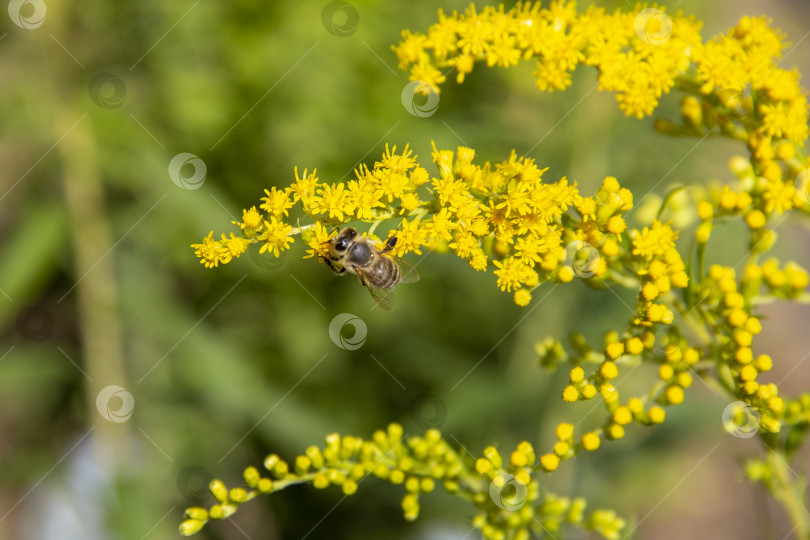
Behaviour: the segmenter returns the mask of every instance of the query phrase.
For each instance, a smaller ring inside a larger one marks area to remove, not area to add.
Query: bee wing
[[[393,289],[381,289],[367,285],[370,292],[379,307],[387,311],[393,311],[395,296]]]
[[[398,257],[394,257],[394,261],[397,263],[400,268],[402,273],[400,282],[405,284],[409,283],[413,283],[419,280],[420,277],[415,267],[409,263]]]

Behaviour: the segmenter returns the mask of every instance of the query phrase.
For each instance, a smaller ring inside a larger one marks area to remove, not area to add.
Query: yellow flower
[[[392,172],[401,174],[405,174],[411,169],[417,166],[415,154],[413,155],[407,144],[401,154],[396,154],[396,144],[390,149],[386,142],[385,151],[380,162],[375,162],[374,169],[388,169]]]
[[[243,223],[234,222],[234,224],[238,224],[243,231],[246,229],[257,229],[261,226],[263,218],[260,212],[258,212],[255,206],[254,206],[249,209],[243,209]]]
[[[349,200],[349,192],[345,191],[345,187],[343,183],[334,185],[323,184],[317,191],[318,196],[313,199],[313,213],[323,215],[328,214],[328,218],[334,218],[342,222],[344,219],[344,213],[351,214],[353,209]]]
[[[448,246],[455,251],[459,257],[464,258],[470,257],[473,251],[479,248],[479,240],[469,231],[465,229],[459,229],[454,236],[455,241]]]
[[[394,254],[400,257],[409,252],[414,252],[421,255],[419,247],[426,244],[426,237],[425,230],[420,228],[420,223],[418,219],[409,221],[403,220],[399,230],[396,234],[397,238],[396,246],[394,250]]]
[[[518,259],[513,257],[509,257],[502,261],[494,261],[495,266],[499,268],[493,272],[498,278],[497,283],[498,287],[505,291],[510,291],[514,288],[520,288],[521,284],[529,280],[531,275],[531,271],[529,267]]]
[[[264,242],[260,249],[260,254],[270,250],[277,258],[280,252],[286,250],[294,240],[292,237],[288,236],[292,230],[291,226],[282,222],[277,220],[275,217],[271,217],[269,223],[266,219],[264,222],[265,231],[256,238],[260,241]]]
[[[349,181],[347,205],[353,208],[358,219],[373,219],[373,208],[384,208],[385,206],[380,200],[382,192],[374,182],[368,180],[368,177],[362,177],[357,180],[353,180]]]
[[[299,178],[298,169],[296,166],[294,172],[296,180],[290,188],[293,194],[295,201],[302,201],[305,209],[311,205],[312,199],[315,195],[318,184],[318,179],[316,175],[317,169],[313,170],[312,174],[307,174],[307,169],[304,169],[303,173]]]
[[[223,232],[221,241],[220,243],[223,248],[220,254],[220,261],[224,264],[230,262],[233,258],[237,258],[246,251],[248,243],[246,239],[242,237],[236,237],[234,233],[230,233],[230,239]]]
[[[273,186],[270,190],[264,189],[266,196],[261,199],[264,203],[259,207],[268,213],[279,217],[288,215],[288,209],[294,205],[294,202],[290,200],[291,188],[280,190]]]
[[[502,67],[509,67],[513,65],[517,65],[522,55],[521,51],[515,47],[516,40],[515,36],[506,36],[502,34],[495,35],[492,45],[488,49],[486,54],[487,64],[490,68],[495,65]]]
[[[199,244],[192,244],[191,247],[195,249],[195,255],[200,259],[200,263],[202,264],[207,268],[217,267],[220,261],[220,258],[225,249],[217,240],[213,240],[213,231],[211,231],[208,236],[203,239],[203,243]]]
[[[330,231],[319,222],[316,222],[313,227],[303,232],[302,239],[309,247],[304,258],[320,257],[325,258],[330,255],[330,249],[328,243],[331,238],[336,234],[336,228]]]
[[[636,230],[633,231],[633,255],[647,258],[661,256],[668,250],[675,247],[674,242],[678,235],[677,231],[672,230],[669,223],[663,224],[659,221],[655,220],[650,228],[645,227],[640,233]]]
[[[382,193],[383,197],[387,197],[388,202],[392,202],[394,198],[401,198],[410,186],[410,180],[406,174],[385,169],[378,169],[373,172],[377,185]]]
[[[407,30],[402,31],[402,42],[397,46],[392,48],[399,59],[399,69],[407,69],[409,64],[416,63],[422,54],[427,37],[421,34],[413,34]]]
[[[402,213],[410,212],[414,210],[420,205],[421,201],[416,193],[405,193],[400,198],[400,204],[402,208]]]

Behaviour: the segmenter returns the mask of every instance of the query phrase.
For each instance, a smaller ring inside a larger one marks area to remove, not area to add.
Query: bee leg
[[[339,275],[343,274],[346,270],[344,266],[339,268],[334,265],[332,261],[338,259],[331,259],[324,258],[320,259],[336,274]]]
[[[381,253],[386,253],[394,249],[396,245],[397,242],[396,231],[395,234],[389,238],[388,239],[384,247],[381,251]]]

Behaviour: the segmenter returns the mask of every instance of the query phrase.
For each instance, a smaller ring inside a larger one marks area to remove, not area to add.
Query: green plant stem
[[[798,540],[810,540],[810,515],[803,505],[803,491],[804,483],[801,478],[797,478],[795,482],[791,482],[790,477],[791,472],[784,454],[776,449],[768,447],[768,454],[767,458],[771,471],[775,478],[771,491],[774,498],[782,504],[787,512],[791,522],[794,527],[792,531]]]

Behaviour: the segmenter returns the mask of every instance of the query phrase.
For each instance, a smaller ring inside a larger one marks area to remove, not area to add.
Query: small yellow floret
[[[640,354],[644,349],[644,345],[642,341],[639,337],[634,337],[629,339],[625,343],[625,347],[628,354]]]
[[[608,361],[604,361],[599,370],[602,377],[608,380],[611,380],[617,377],[619,372],[618,368],[614,362]],[[617,344],[621,345],[623,349],[623,344],[619,343]]]
[[[740,371],[739,378],[743,381],[752,381],[756,379],[758,372],[756,368],[753,365],[749,364],[742,367]]]
[[[625,434],[625,431],[623,427],[617,424],[612,423],[608,426],[606,430],[606,434],[609,438],[613,440],[617,440],[623,438]]]
[[[546,472],[551,472],[557,469],[560,462],[560,458],[556,455],[552,453],[542,455],[540,459],[540,464]]]
[[[629,424],[633,420],[632,414],[629,408],[625,406],[621,406],[615,410],[612,416],[613,420],[615,423],[623,426]]]
[[[583,435],[581,440],[584,449],[590,451],[598,449],[601,441],[599,435],[593,432],[588,432]]]
[[[661,424],[665,419],[665,411],[662,407],[654,406],[648,411],[648,415],[651,422],[655,424]]]
[[[620,357],[624,352],[624,342],[614,342],[607,345],[606,350],[606,356],[609,358],[614,360]]]
[[[677,405],[683,402],[684,398],[684,394],[683,390],[680,386],[674,385],[668,388],[665,392],[665,396],[668,402],[673,405]]]
[[[712,204],[707,201],[699,201],[697,208],[697,213],[701,220],[707,220],[712,218],[714,213],[714,208]]]
[[[573,385],[567,385],[562,394],[563,400],[570,403],[577,401],[579,397],[579,392]]]
[[[568,441],[572,439],[574,432],[574,425],[566,422],[563,422],[557,425],[556,432],[557,437],[561,441]]]
[[[748,317],[748,315],[743,309],[739,308],[733,308],[729,314],[728,317],[729,324],[733,327],[742,327],[745,323]]]
[[[531,292],[527,289],[521,288],[516,290],[513,298],[515,303],[519,306],[524,307],[531,302]]]
[[[761,372],[770,371],[772,368],[773,364],[772,360],[770,356],[765,354],[762,354],[757,357],[754,364],[757,370]]]
[[[764,214],[759,210],[752,210],[745,215],[745,220],[749,227],[755,230],[760,229],[766,225],[766,218]]]

